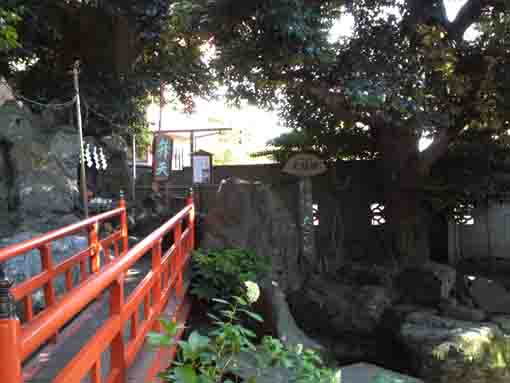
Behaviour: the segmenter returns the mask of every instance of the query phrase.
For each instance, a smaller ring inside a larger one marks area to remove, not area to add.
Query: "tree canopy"
[[[389,226],[395,237],[394,248],[397,254],[419,253],[416,243],[423,239],[424,226],[419,223],[423,210],[433,201],[439,200],[444,205],[444,197],[454,190],[456,199],[488,197],[508,184],[494,176],[508,153],[509,110],[508,101],[510,52],[508,42],[510,3],[504,0],[467,0],[453,20],[447,17],[445,0],[361,0],[351,1],[276,1],[256,1],[242,6],[232,1],[217,1],[216,6],[232,21],[216,27],[215,42],[218,55],[215,64],[220,76],[225,79],[232,96],[251,98],[260,104],[275,103],[294,132],[275,141],[276,146],[289,150],[307,148],[317,150],[329,159],[377,159],[384,178],[384,195]],[[332,24],[341,13],[351,15],[354,21],[353,35],[335,41],[328,35]],[[469,41],[463,38],[467,30],[474,27],[479,31],[478,37]],[[425,136],[433,141],[427,149],[420,151],[419,142]],[[465,166],[476,164],[471,170]]]
[[[247,99],[259,105],[278,109],[293,132],[275,142],[281,153],[304,148],[316,150],[329,159],[377,159],[384,178],[384,201],[396,255],[421,252],[416,244],[424,235],[420,216],[430,201],[440,200],[444,206],[444,194],[462,198],[486,198],[505,188],[505,178],[495,176],[504,173],[508,146],[510,113],[508,92],[510,81],[509,60],[510,2],[506,0],[467,0],[453,20],[448,19],[445,0],[181,0],[123,0],[70,1],[9,0],[13,7],[23,5],[22,17],[17,26],[19,46],[13,48],[12,26],[16,18],[0,23],[0,39],[10,36],[7,51],[0,49],[3,71],[12,75],[22,91],[49,101],[71,91],[66,71],[77,57],[83,62],[84,101],[91,112],[89,130],[101,130],[116,125],[136,126],[144,122],[142,112],[148,95],[157,94],[163,84],[171,86],[181,101],[189,104],[193,95],[206,95],[219,84],[226,85],[228,97],[234,100]],[[337,39],[331,37],[330,30],[347,13],[354,21],[352,35]],[[474,26],[479,34],[472,40],[463,39],[466,31]],[[426,136],[433,142],[426,150],[420,150],[419,141]],[[13,70],[12,61],[29,63],[24,71]],[[109,116],[107,124],[101,116]]]

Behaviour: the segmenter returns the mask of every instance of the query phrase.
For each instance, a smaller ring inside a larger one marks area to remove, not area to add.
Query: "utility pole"
[[[89,215],[88,206],[88,195],[85,169],[83,129],[82,125],[81,108],[79,86],[79,61],[76,61],[74,65],[73,71],[74,79],[74,86],[76,94],[76,99],[77,121],[79,133],[80,151],[80,176],[81,190],[83,202],[85,216],[87,219]]]

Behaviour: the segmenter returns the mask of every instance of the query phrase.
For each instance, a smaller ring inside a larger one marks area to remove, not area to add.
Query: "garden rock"
[[[307,331],[317,331],[321,333],[327,332],[331,334],[341,335],[347,333],[353,333],[365,335],[372,334],[380,323],[384,313],[392,304],[392,291],[384,286],[368,285],[363,286],[343,284],[330,279],[316,277],[309,281],[301,291],[294,293],[290,299],[292,310]]]
[[[453,288],[456,282],[456,271],[452,267],[431,262],[429,262],[419,267],[409,268],[401,272],[397,277],[395,281],[396,286],[401,294],[401,299],[402,303],[416,304],[421,305],[437,306],[441,301],[450,297]]]
[[[322,345],[307,336],[297,325],[289,309],[285,295],[276,282],[266,281],[261,286],[262,301],[269,307],[270,315],[271,316],[269,322],[275,326],[274,331],[283,344],[289,347],[293,347],[300,345],[308,349],[323,350]]]
[[[491,314],[510,314],[510,293],[501,285],[497,282],[484,278],[478,278],[473,281],[469,289],[474,302],[482,309]]]
[[[408,315],[400,330],[400,339],[412,357],[413,368],[419,372],[418,376],[427,382],[442,383],[462,382],[467,383],[502,383],[510,381],[510,338],[504,335],[498,326],[493,323],[481,323],[455,320],[437,316],[426,313],[416,312]]]
[[[298,290],[303,282],[298,263],[299,257],[299,231],[295,218],[285,204],[284,200],[279,193],[267,185],[244,182],[238,179],[230,179],[222,183],[208,214],[204,227],[204,237],[202,245],[205,249],[240,248],[252,249],[261,256],[271,256],[271,279],[276,281],[285,293]]]

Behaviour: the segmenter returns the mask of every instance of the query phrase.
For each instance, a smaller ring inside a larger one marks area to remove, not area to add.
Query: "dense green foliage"
[[[214,298],[228,298],[242,293],[242,287],[246,281],[260,281],[267,273],[269,269],[269,259],[266,257],[260,257],[251,250],[239,249],[225,249],[223,250],[212,250],[207,252],[199,251],[195,252],[192,259],[193,275],[191,293],[201,299],[210,300]]]
[[[207,95],[219,84],[226,86],[228,96],[233,100],[247,99],[262,106],[277,108],[294,132],[276,141],[279,159],[299,149],[315,150],[328,159],[378,159],[384,181],[383,191],[390,236],[395,236],[394,251],[397,255],[413,253],[412,243],[423,229],[418,222],[427,208],[449,211],[461,199],[484,201],[510,189],[504,177],[496,177],[508,147],[505,141],[509,127],[509,62],[510,4],[508,0],[467,0],[453,20],[448,19],[445,5],[448,0],[250,0],[135,0],[71,1],[9,0],[9,9],[24,5],[17,27],[19,48],[0,51],[0,73],[9,75],[23,93],[42,100],[67,99],[72,91],[68,71],[75,59],[82,60],[82,76],[87,131],[94,133],[113,129],[139,131],[144,127],[143,110],[149,96],[157,96],[162,85],[172,88],[187,110],[191,108],[193,95]],[[329,32],[342,15],[349,15],[354,22],[352,35],[333,39]],[[420,151],[418,144],[423,136],[434,140],[427,149]],[[479,34],[469,41],[463,38],[468,28],[476,28]],[[27,64],[25,70],[16,70],[15,61]],[[14,34],[8,32],[10,48],[15,41]],[[476,171],[468,170],[466,163],[476,164]],[[0,24],[0,38],[7,35]],[[7,24],[12,32],[13,19]]]
[[[248,293],[245,297],[234,296],[230,301],[215,299],[222,307],[220,316],[211,315],[213,326],[206,336],[196,331],[192,331],[186,340],[178,342],[178,351],[176,359],[168,369],[160,374],[163,381],[171,383],[235,383],[240,382],[257,383],[257,377],[267,369],[278,366],[290,369],[294,378],[288,382],[300,383],[335,383],[339,382],[333,370],[324,367],[321,358],[312,350],[303,350],[301,346],[293,350],[286,348],[279,340],[269,337],[265,337],[261,345],[257,347],[254,343],[255,333],[241,324],[243,317],[247,317],[261,322],[262,318],[250,310],[250,306],[259,296],[250,297]],[[154,346],[158,347],[171,345],[175,336],[179,329],[177,324],[162,320],[163,333],[149,333],[149,342]],[[244,381],[239,375],[244,374],[239,371],[240,359],[243,353],[248,353],[256,356],[256,364],[250,369],[252,376],[248,377],[244,376]],[[252,283],[251,288],[257,285]]]
[[[14,48],[18,46],[18,36],[16,26],[19,21],[19,17],[13,10],[1,7],[0,8],[0,52],[9,50]]]

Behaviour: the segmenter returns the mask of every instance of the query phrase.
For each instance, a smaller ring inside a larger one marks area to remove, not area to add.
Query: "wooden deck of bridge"
[[[47,344],[34,355],[23,367],[25,383],[51,383],[62,369],[77,355],[84,346],[109,317],[109,293],[105,292],[102,297],[91,304],[83,311],[60,333],[56,344]],[[135,362],[128,371],[127,382],[144,383],[146,375],[154,358],[156,351],[145,345],[143,351],[139,353]],[[128,271],[125,282],[126,299],[151,269],[151,255],[149,254],[139,260],[135,266]],[[163,318],[172,318],[178,311],[185,312],[188,308],[187,303],[173,295],[168,302]],[[104,377],[110,368],[109,361],[109,352],[104,352],[102,358],[102,368]],[[125,340],[129,339],[129,322],[125,329]],[[189,277],[185,277],[185,291],[189,283]],[[143,311],[140,307],[140,318],[143,318]],[[90,377],[82,382],[89,383]]]

